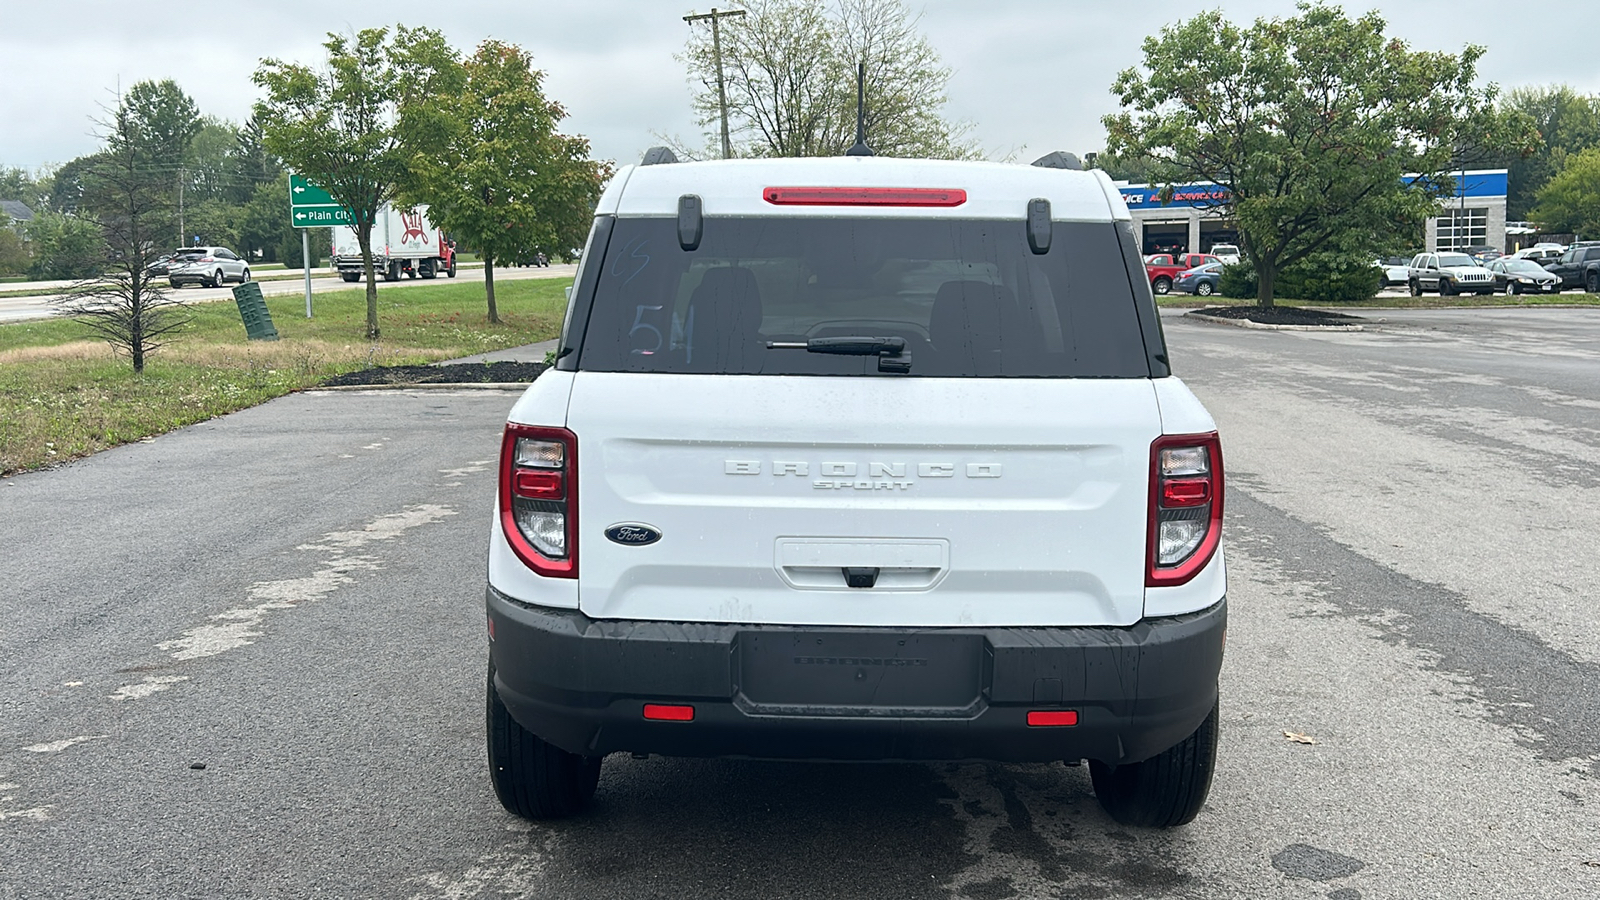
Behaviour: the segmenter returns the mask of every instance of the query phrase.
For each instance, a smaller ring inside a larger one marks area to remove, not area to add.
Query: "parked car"
[[[1540,263],[1558,259],[1567,247],[1561,245],[1536,245],[1535,247],[1527,248],[1517,251],[1509,256],[1518,259],[1525,259]]]
[[[1376,260],[1373,265],[1383,273],[1385,287],[1406,285],[1409,281],[1409,258],[1393,256]]]
[[[1213,244],[1209,252],[1225,265],[1235,265],[1242,261],[1241,253],[1237,245],[1226,243]]]
[[[247,263],[227,248],[213,246],[186,247],[171,260],[167,274],[170,286],[174,288],[191,283],[212,287],[217,287],[229,281],[244,283],[250,281],[251,275]]]
[[[1555,260],[1546,260],[1543,265],[1548,270],[1561,279],[1561,288],[1580,288],[1592,293],[1600,293],[1600,243],[1588,242],[1579,242],[1573,244]]]
[[[1479,265],[1467,254],[1459,252],[1417,253],[1408,267],[1408,283],[1412,296],[1420,296],[1427,291],[1436,291],[1442,296],[1450,296],[1462,293],[1488,294],[1495,290],[1494,278],[1488,270]]]
[[[1210,296],[1220,291],[1220,278],[1224,264],[1220,262],[1207,264],[1182,272],[1173,283],[1174,290],[1199,296]]]
[[[1150,256],[1145,259],[1146,274],[1154,292],[1160,296],[1170,292],[1177,277],[1186,270],[1219,261],[1215,255],[1191,253],[1174,255],[1162,253]]]
[[[1525,293],[1559,293],[1562,289],[1561,278],[1532,260],[1508,257],[1493,260],[1486,268],[1493,274],[1496,289],[1510,295]]]
[[[180,251],[163,254],[157,257],[148,264],[145,269],[145,274],[149,276],[164,276],[168,274],[171,261]]]
[[[1218,749],[1217,701],[1227,603],[1222,551],[1223,459],[1213,418],[1172,371],[1124,201],[1104,172],[975,162],[843,157],[662,163],[623,167],[600,198],[555,362],[511,408],[502,438],[497,506],[488,537],[486,726],[489,776],[503,806],[529,819],[573,815],[591,800],[606,754],[849,760],[982,759],[1034,762],[1087,760],[1095,794],[1114,819],[1137,826],[1175,826],[1193,818],[1206,797]]]

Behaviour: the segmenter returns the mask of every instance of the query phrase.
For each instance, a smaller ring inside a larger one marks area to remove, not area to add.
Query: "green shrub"
[[[1383,285],[1383,274],[1365,257],[1317,254],[1278,272],[1273,296],[1313,302],[1360,302],[1373,298]],[[1220,283],[1220,293],[1229,298],[1254,299],[1257,295],[1258,279],[1253,267],[1248,262],[1224,268]]]

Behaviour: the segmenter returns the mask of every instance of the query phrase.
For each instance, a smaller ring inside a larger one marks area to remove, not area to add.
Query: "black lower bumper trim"
[[[487,590],[497,692],[521,726],[570,752],[597,755],[620,751],[669,755],[810,759],[986,759],[1007,761],[1096,760],[1122,764],[1148,758],[1183,740],[1201,723],[1214,705],[1226,623],[1226,601],[1194,614],[1145,620],[1127,628],[838,628],[593,620],[575,611],[530,606]],[[1074,710],[1079,724],[1065,727],[1029,727],[1026,714],[1033,710]],[[644,720],[645,703],[694,706],[692,722]]]

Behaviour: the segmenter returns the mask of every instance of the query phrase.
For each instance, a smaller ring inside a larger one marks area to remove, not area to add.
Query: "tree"
[[[403,107],[435,98],[457,65],[456,56],[436,30],[398,26],[391,42],[387,28],[364,29],[351,38],[330,33],[326,42],[327,64],[320,71],[301,64],[264,58],[252,78],[267,94],[253,109],[264,147],[294,170],[328,191],[335,201],[350,211],[365,268],[367,309],[366,334],[373,341],[380,336],[377,314],[377,289],[371,251],[371,234],[380,208],[391,200],[407,174],[408,149],[402,146],[397,126]]]
[[[433,103],[405,110],[401,126],[414,150],[410,160],[411,184],[401,192],[408,202],[429,204],[429,217],[436,225],[478,250],[483,257],[489,322],[499,323],[493,280],[495,262],[510,262],[541,249],[548,253],[580,244],[611,166],[590,160],[587,139],[557,134],[556,127],[566,114],[562,107],[542,94],[543,73],[533,68],[531,57],[520,48],[489,39],[463,64],[456,89],[436,96]]]
[[[1531,118],[1542,139],[1532,154],[1500,161],[1508,170],[1508,219],[1519,220],[1530,218],[1537,194],[1563,167],[1571,156],[1600,145],[1600,99],[1579,94],[1566,85],[1549,87],[1521,87],[1510,90],[1502,102],[1502,109],[1523,114]]]
[[[980,153],[966,134],[968,125],[947,121],[941,114],[950,72],[918,29],[917,18],[901,0],[800,0],[738,0],[747,15],[726,20],[719,26],[731,130],[737,134],[736,156],[839,156],[856,141],[856,63],[866,63],[866,118],[868,142],[879,156],[974,158]],[[696,89],[693,104],[702,126],[720,121],[716,66],[709,28],[695,29],[682,56]]]
[[[100,163],[84,174],[83,208],[98,224],[106,251],[102,273],[81,283],[58,303],[118,350],[128,353],[135,373],[143,373],[146,359],[189,321],[146,270],[159,251],[158,231],[165,226],[170,180],[153,162],[165,148],[160,132],[152,135],[144,130],[144,121],[128,103],[122,103],[113,113]]]
[[[1539,190],[1530,216],[1543,230],[1553,232],[1569,232],[1588,237],[1600,235],[1600,148],[1592,148],[1566,158],[1563,168]]]
[[[14,275],[26,272],[31,259],[28,247],[7,216],[0,211],[0,275]]]
[[[62,280],[95,277],[104,271],[106,246],[98,228],[92,221],[50,210],[40,210],[26,227],[26,238],[32,249],[32,259],[28,268],[29,277],[36,280]]]
[[[194,201],[185,195],[193,189],[188,167],[191,145],[208,124],[201,116],[198,107],[174,80],[143,81],[133,85],[122,99],[121,106],[128,118],[130,127],[139,135],[146,164],[151,170],[166,173],[178,214],[165,223],[164,236],[176,235],[176,245],[187,245],[192,230],[187,228],[186,205]]]
[[[1296,17],[1257,20],[1249,29],[1232,24],[1215,10],[1166,28],[1143,43],[1144,71],[1129,68],[1112,87],[1124,110],[1103,119],[1109,133],[1108,150],[1125,158],[1147,157],[1168,165],[1184,180],[1215,182],[1227,190],[1215,206],[1238,221],[1242,247],[1258,273],[1257,303],[1272,306],[1277,272],[1323,249],[1362,250],[1363,235],[1384,233],[1398,222],[1422,222],[1454,188],[1447,171],[1471,153],[1526,151],[1536,139],[1531,123],[1520,117],[1495,114],[1495,87],[1475,87],[1476,65],[1483,48],[1468,46],[1459,54],[1412,51],[1401,40],[1384,37],[1385,22],[1375,11],[1352,21],[1337,7],[1301,2]],[[1423,173],[1427,176],[1406,182],[1405,173]]]

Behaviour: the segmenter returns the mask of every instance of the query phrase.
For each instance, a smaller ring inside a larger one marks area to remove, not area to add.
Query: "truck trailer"
[[[386,281],[397,281],[403,273],[409,277],[431,279],[442,273],[454,279],[456,273],[454,242],[446,239],[428,219],[428,207],[423,205],[408,209],[397,209],[387,204],[380,208],[372,231],[371,244],[374,271]],[[364,275],[362,255],[355,228],[351,226],[334,226],[332,230],[332,264],[346,282],[358,282]]]

